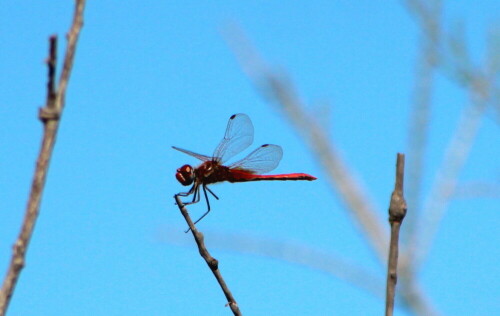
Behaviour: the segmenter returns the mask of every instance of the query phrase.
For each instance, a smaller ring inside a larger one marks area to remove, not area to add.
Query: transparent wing
[[[208,156],[195,153],[191,151],[180,148],[173,146],[171,147],[174,149],[180,151],[196,158],[203,161],[208,161],[212,160],[212,158]]]
[[[240,113],[230,116],[224,137],[215,150],[213,156],[215,160],[222,164],[223,163],[237,154],[249,147],[253,141],[254,129],[250,118],[245,114]]]
[[[242,159],[234,163],[229,166],[230,169],[242,169],[254,174],[261,174],[266,173],[275,169],[278,165],[283,156],[283,152],[281,147],[277,145],[265,144],[253,151],[249,155]]]

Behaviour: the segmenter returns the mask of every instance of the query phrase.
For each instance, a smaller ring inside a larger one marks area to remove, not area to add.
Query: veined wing
[[[180,151],[196,158],[203,161],[208,161],[212,160],[212,158],[208,156],[195,153],[191,151],[180,148],[173,146],[171,147],[174,149]]]
[[[267,144],[261,146],[252,152],[244,158],[228,166],[231,169],[238,169],[247,171],[253,174],[261,174],[266,173],[275,169],[278,165],[283,156],[283,152],[281,147],[277,145]]]
[[[213,156],[214,160],[222,164],[223,163],[237,154],[249,147],[253,143],[254,129],[251,120],[246,114],[239,113],[231,116],[228,123],[224,137],[215,150]]]

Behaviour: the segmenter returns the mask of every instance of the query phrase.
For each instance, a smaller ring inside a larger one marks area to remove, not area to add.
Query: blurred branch
[[[407,197],[408,203],[413,211],[407,217],[404,234],[406,240],[415,234],[417,219],[419,215],[421,206],[420,206],[422,186],[422,182],[425,169],[424,160],[426,152],[432,103],[433,90],[436,70],[439,60],[439,47],[441,39],[441,1],[436,1],[428,5],[422,1],[410,0],[404,0],[405,3],[408,8],[409,12],[413,14],[418,22],[421,30],[419,56],[418,56],[415,85],[413,89],[412,107],[409,119],[408,140],[408,150]]]
[[[478,181],[472,181],[464,183],[458,184],[454,192],[453,197],[457,199],[485,198],[500,198],[500,183],[489,183]]]
[[[430,249],[432,242],[452,196],[455,190],[457,183],[459,174],[463,167],[468,156],[478,131],[486,106],[485,102],[481,102],[473,106],[466,108],[463,112],[461,121],[453,137],[448,146],[442,163],[437,175],[423,213],[421,227],[425,227],[425,231],[422,229],[421,241],[417,246],[415,241],[409,245],[408,253],[416,253],[415,259],[408,263],[416,268],[423,262]]]
[[[305,107],[288,77],[283,71],[279,72],[271,70],[258,55],[245,37],[242,31],[234,27],[228,30],[227,39],[240,63],[242,68],[253,82],[255,87],[268,101],[277,105],[284,111],[290,121],[304,138],[313,151],[326,172],[328,180],[332,187],[361,228],[373,250],[381,263],[385,261],[386,253],[387,236],[382,224],[376,216],[375,208],[352,171],[342,157],[332,140],[328,138],[327,132],[323,130],[315,119],[305,111]]]
[[[422,32],[421,44],[422,48],[417,72],[418,76],[415,87],[413,113],[410,118],[409,145],[409,165],[408,182],[410,206],[416,212],[410,212],[408,219],[408,247],[403,248],[400,265],[402,285],[401,294],[404,304],[408,304],[412,310],[425,315],[436,314],[425,299],[415,280],[415,268],[425,259],[442,218],[457,185],[458,176],[464,165],[476,136],[483,116],[488,106],[500,113],[500,95],[498,84],[499,55],[493,44],[489,46],[489,58],[484,68],[474,67],[469,58],[465,43],[458,36],[445,42],[441,24],[442,6],[441,1],[405,0],[410,12],[414,14]],[[314,116],[305,110],[306,106],[299,96],[291,81],[284,71],[278,71],[272,68],[258,55],[240,30],[234,27],[228,31],[229,42],[245,72],[252,81],[257,90],[267,100],[281,108],[313,150],[329,176],[330,184],[360,225],[374,251],[382,263],[384,256],[385,234],[378,221],[373,221],[374,208],[335,146]],[[430,194],[423,207],[420,206],[423,176],[434,81],[435,73],[440,69],[451,75],[451,79],[466,87],[470,92],[472,104],[463,110],[462,117],[454,135],[450,141]]]
[[[267,238],[258,238],[246,235],[238,234],[219,233],[212,231],[205,234],[210,237],[212,245],[217,248],[234,252],[261,256],[299,265],[326,273],[340,279],[352,284],[364,290],[381,299],[383,298],[383,280],[372,273],[359,266],[355,263],[347,261],[336,254],[315,249],[309,246],[288,242],[279,241]],[[177,233],[174,228],[168,228],[161,231],[160,236],[161,240],[172,243],[184,246],[189,246],[183,234]]]
[[[449,203],[457,186],[459,175],[469,155],[487,108],[492,102],[492,97],[495,93],[494,79],[497,75],[496,70],[492,69],[482,71],[478,68],[467,68],[460,65],[472,65],[470,61],[457,62],[456,73],[460,73],[468,89],[472,103],[463,110],[460,121],[446,149],[441,167],[440,167],[423,211],[421,227],[425,227],[420,236],[415,236],[410,241],[408,252],[415,254],[414,260],[408,260],[408,264],[412,266],[412,269],[417,269],[425,260]],[[466,56],[461,54],[457,59]]]
[[[438,0],[403,0],[409,13],[412,14],[420,30],[419,43],[419,55],[417,59],[417,66],[415,86],[413,92],[413,99],[408,132],[408,172],[407,189],[408,204],[412,210],[407,218],[405,229],[403,233],[405,244],[417,239],[420,233],[419,226],[422,214],[421,204],[422,194],[422,184],[425,171],[425,156],[428,143],[430,119],[435,76],[441,57],[440,47],[442,39],[441,21],[442,9],[442,2]],[[401,294],[409,304],[414,306],[416,310],[420,309],[420,314],[429,315],[431,311],[421,307],[427,305],[416,302],[422,298],[415,294],[416,280],[410,262],[414,261],[415,251],[403,251],[401,258],[400,267],[402,283]]]
[[[500,124],[500,28],[497,24],[497,27],[492,29],[488,37],[488,41],[487,62],[486,68],[490,70],[491,84],[491,107],[496,115],[496,120],[497,124]]]
[[[435,40],[437,44],[439,39],[440,27],[440,17],[442,5],[442,0],[402,0],[407,7],[410,14],[413,14],[422,31],[426,35],[435,35],[428,38]]]
[[[422,46],[421,53],[423,57],[419,62],[418,82],[424,84],[415,97],[420,113],[415,110],[412,115],[414,122],[410,130],[409,155],[410,168],[409,173],[409,206],[416,211],[409,213],[407,228],[408,244],[401,258],[400,268],[403,280],[402,293],[411,300],[416,271],[423,262],[429,251],[442,219],[451,199],[457,197],[458,177],[468,157],[478,131],[483,116],[488,105],[494,106],[497,101],[495,95],[499,95],[495,82],[498,74],[500,57],[494,41],[490,42],[485,70],[474,66],[466,44],[464,27],[459,23],[453,32],[445,38],[441,29],[442,2],[438,0],[404,0],[409,12],[414,15],[422,33]],[[423,163],[424,151],[426,144],[422,135],[427,133],[427,120],[420,118],[430,114],[429,107],[432,99],[424,94],[432,89],[431,75],[440,68],[452,81],[469,90],[473,103],[463,110],[462,117],[448,146],[430,193],[422,211],[420,206],[422,177],[424,173]]]
[[[254,50],[240,29],[234,27],[227,32],[228,40],[243,69],[252,81],[255,87],[268,101],[277,105],[282,109],[297,129],[304,137],[326,171],[327,177],[334,191],[344,203],[348,211],[360,226],[369,244],[381,263],[385,262],[387,258],[387,252],[386,245],[389,243],[384,229],[376,214],[375,208],[348,166],[344,161],[332,140],[328,138],[327,133],[305,110],[305,106],[298,96],[290,80],[283,72],[273,71]],[[429,303],[413,278],[403,278],[404,282],[411,282],[402,286],[405,292],[401,293],[402,304],[410,310],[423,315],[435,315],[436,313]]]
[[[391,197],[389,209],[389,220],[391,228],[390,248],[389,253],[387,278],[386,297],[386,307],[385,316],[393,316],[395,294],[397,279],[397,267],[399,248],[399,236],[400,228],[407,211],[407,206],[404,197],[403,185],[404,183],[404,175],[405,155],[398,153],[397,158],[395,187]]]
[[[400,273],[404,271],[402,271],[401,266],[398,270],[400,275],[399,278],[402,282],[400,284],[399,299],[396,298],[398,303],[401,302],[403,308],[410,310],[413,314],[417,315],[430,316],[435,316],[439,314],[435,308],[431,303],[425,294],[425,293],[417,283],[414,277],[407,279],[407,275]]]
[[[49,56],[47,61],[48,69],[47,98],[45,107],[41,108],[39,112],[39,118],[42,122],[44,126],[44,132],[41,147],[37,161],[23,223],[18,238],[13,247],[13,254],[0,293],[0,316],[5,315],[21,272],[25,264],[25,258],[29,243],[31,239],[37,218],[39,214],[39,209],[47,174],[48,168],[55,143],[60,120],[65,104],[65,95],[71,72],[78,38],[83,25],[83,15],[85,4],[85,0],[76,1],[74,17],[68,35],[68,42],[64,60],[63,70],[56,90],[55,85],[57,40],[55,36],[49,38],[50,43]]]
[[[358,264],[345,259],[334,253],[315,249],[309,246],[295,243],[275,240],[268,238],[259,238],[247,235],[224,233],[212,231],[206,233],[214,247],[223,250],[239,253],[261,256],[303,266],[329,275],[351,284],[379,299],[384,299],[384,293],[383,280],[377,275],[364,269]],[[396,302],[403,308],[417,315],[424,315],[428,316],[437,315],[434,309],[417,283],[408,284],[403,278],[401,285],[401,294],[396,298]],[[193,244],[185,238],[185,234],[181,233],[178,228],[166,227],[159,232],[159,240],[173,244],[188,247]]]
[[[204,243],[204,235],[198,231],[190,217],[188,212],[181,200],[178,194],[174,196],[174,197],[179,208],[186,221],[199,249],[199,253],[206,262],[210,269],[214,275],[222,290],[234,315],[242,315],[240,311],[237,303],[228,287],[223,278],[218,268],[218,260],[212,257],[208,251]]]

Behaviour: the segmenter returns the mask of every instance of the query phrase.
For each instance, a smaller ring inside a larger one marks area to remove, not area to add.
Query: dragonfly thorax
[[[195,176],[194,172],[194,168],[191,166],[186,164],[179,168],[177,170],[176,174],[176,178],[182,185],[187,186],[193,183]]]

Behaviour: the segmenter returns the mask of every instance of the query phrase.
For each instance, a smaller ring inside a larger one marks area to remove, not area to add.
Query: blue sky
[[[311,113],[328,113],[320,119],[377,207],[380,220],[385,222],[388,201],[393,187],[395,154],[407,151],[408,122],[418,53],[419,29],[401,2],[347,1],[271,1],[202,3],[193,1],[175,2],[88,2],[62,120],[38,220],[24,269],[10,306],[9,315],[230,315],[217,283],[199,255],[191,236],[181,233],[187,227],[171,196],[186,189],[175,180],[175,169],[186,163],[196,164],[195,159],[169,148],[173,145],[210,155],[223,135],[230,114],[247,113],[255,126],[254,148],[264,143],[281,144],[285,154],[275,173],[306,172],[319,178],[314,182],[261,182],[238,184],[219,184],[212,187],[221,199],[212,201],[212,212],[197,227],[206,234],[208,248],[220,262],[221,271],[245,315],[381,315],[384,305],[383,300],[330,274],[309,267],[247,252],[242,242],[232,246],[227,241],[258,240],[269,245],[294,245],[342,258],[351,266],[363,268],[384,281],[386,269],[378,263],[337,196],[331,191],[322,168],[301,137],[277,107],[269,105],[252,87],[222,33],[227,26],[237,22],[267,62],[287,70]],[[0,4],[1,125],[0,143],[4,154],[0,156],[1,175],[0,272],[5,271],[23,216],[42,129],[35,115],[45,99],[48,35],[59,34],[59,62],[64,54],[65,38],[73,12],[72,1],[5,3]],[[433,306],[443,315],[492,315],[500,312],[499,223],[498,198],[464,198],[452,200],[427,261],[419,274],[419,282]],[[427,195],[444,152],[468,99],[463,89],[444,75],[437,73],[423,190]],[[444,29],[449,32],[462,20],[472,59],[479,64],[486,54],[486,35],[499,21],[499,2],[486,0],[444,3]],[[499,183],[500,171],[496,158],[500,141],[498,112],[488,111],[459,180]],[[206,206],[202,203],[188,207],[194,218],[202,214]],[[397,307],[395,315],[408,315]]]

